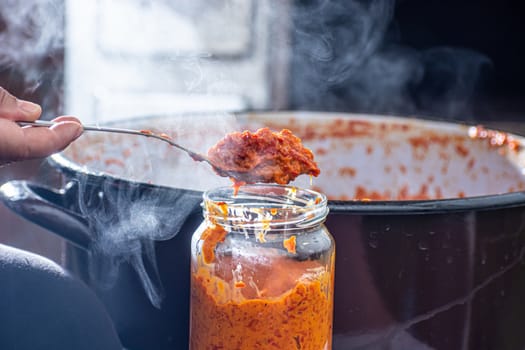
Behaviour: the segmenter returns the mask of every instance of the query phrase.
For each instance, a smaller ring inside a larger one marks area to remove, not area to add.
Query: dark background
[[[344,46],[345,38],[356,31],[348,32],[344,30],[364,17],[356,7],[356,2],[366,9],[378,1],[331,1],[329,6],[322,1],[296,1],[295,27],[302,31],[314,32],[323,36],[334,53],[330,61],[312,58],[312,52],[304,48],[311,38],[295,33],[294,39],[295,53],[292,68],[292,107],[300,109],[333,110],[429,116],[433,118],[472,121],[520,121],[524,118],[525,106],[525,70],[523,66],[525,55],[525,6],[522,1],[512,0],[497,1],[493,0],[398,0],[392,8],[393,16],[379,45],[359,64],[354,64],[349,75],[334,83],[327,83],[325,77],[333,72],[339,58],[352,49]],[[406,74],[400,74],[381,66],[378,72],[370,72],[368,63],[378,56],[392,57],[392,61],[405,62],[409,68],[405,67]],[[306,22],[301,16],[307,11],[318,14]],[[369,91],[379,90],[380,95],[368,99]],[[388,81],[390,77],[396,78],[396,73],[400,79],[396,82]],[[314,90],[305,92],[305,85]],[[336,74],[344,70],[335,70]]]
[[[525,92],[525,69],[523,69],[523,60],[525,56],[525,41],[523,36],[525,32],[525,14],[523,1],[510,0],[494,1],[484,0],[456,1],[430,0],[424,1],[400,0],[396,9],[396,20],[400,29],[402,41],[408,45],[421,49],[437,46],[448,45],[469,48],[487,56],[492,63],[492,69],[485,75],[486,80],[483,89],[486,94],[497,97],[523,97]]]
[[[408,45],[421,49],[436,46],[448,45],[469,48],[486,56],[490,61],[490,66],[482,73],[476,93],[471,102],[475,118],[482,120],[522,120],[525,116],[525,70],[523,66],[525,55],[525,7],[523,1],[510,0],[496,1],[483,0],[443,1],[434,0],[422,1],[405,0],[399,2],[396,13],[396,19],[402,34],[402,40]]]

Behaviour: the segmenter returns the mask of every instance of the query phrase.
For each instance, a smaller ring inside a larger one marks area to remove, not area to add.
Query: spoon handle
[[[137,130],[121,128],[106,127],[102,127],[94,125],[83,125],[84,131],[90,131],[105,132],[127,134],[136,135],[154,138],[168,143],[173,146],[187,153],[194,159],[197,161],[205,161],[211,164],[205,156],[195,152],[180,145],[171,140],[167,135],[158,135],[148,130]],[[56,123],[49,121],[37,120],[32,122],[22,121],[15,122],[20,126],[46,127],[50,127],[56,124]]]
[[[83,125],[84,131],[97,131],[106,132],[121,133],[138,135],[149,136],[154,136],[152,135],[147,135],[147,133],[136,130],[120,128],[101,127],[93,125]],[[19,121],[16,123],[20,126],[26,126],[47,127],[51,127],[57,123],[50,121],[37,120],[32,122],[23,121]]]

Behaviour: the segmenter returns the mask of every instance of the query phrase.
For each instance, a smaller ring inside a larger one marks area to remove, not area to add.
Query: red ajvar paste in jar
[[[258,184],[245,186],[236,190],[226,187],[205,192],[203,210],[205,219],[192,236],[190,344],[190,350],[227,349],[231,350],[258,349],[331,350],[335,251],[333,239],[322,223],[328,212],[326,197],[319,193],[290,186],[283,186]]]
[[[214,250],[217,243],[224,241],[225,237],[227,233],[222,226],[218,225],[213,225],[205,230],[202,235],[201,238],[203,241],[202,253],[204,262],[207,263],[211,263],[215,257]]]
[[[252,264],[247,257],[236,261],[229,257],[223,257],[216,264],[200,266],[192,276],[192,309],[191,326],[192,332],[190,348],[194,350],[215,349],[261,349],[285,349],[318,350],[331,349],[332,317],[332,298],[330,286],[333,282],[333,275],[318,262],[309,260],[301,261],[285,257],[269,259],[262,264],[259,259],[253,259]],[[243,266],[244,276],[249,275],[255,280],[246,279],[234,282],[234,270],[239,263]]]

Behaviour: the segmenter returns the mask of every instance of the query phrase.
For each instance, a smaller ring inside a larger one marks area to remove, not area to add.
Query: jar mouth
[[[236,230],[261,230],[265,231],[282,230],[302,230],[319,225],[325,220],[328,213],[327,199],[324,194],[311,190],[288,185],[266,184],[241,185],[238,189],[231,187],[220,187],[205,192],[203,196],[204,217],[214,223],[219,224],[229,231]]]

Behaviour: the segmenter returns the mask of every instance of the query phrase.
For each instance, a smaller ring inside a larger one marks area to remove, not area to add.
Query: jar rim
[[[203,195],[203,211],[205,218],[224,227],[229,231],[235,230],[278,231],[303,230],[320,225],[325,220],[329,210],[326,196],[316,191],[289,185],[267,184],[250,184],[234,188],[230,186],[220,187],[208,190]]]

